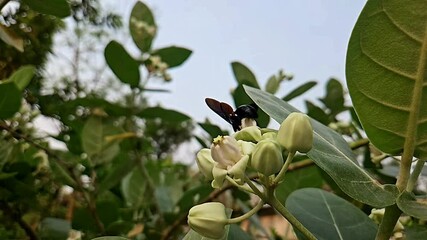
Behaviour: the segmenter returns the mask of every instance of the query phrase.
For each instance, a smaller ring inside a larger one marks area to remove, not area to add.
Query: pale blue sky
[[[171,94],[152,94],[151,103],[160,103],[165,107],[180,110],[200,121],[207,117],[222,124],[221,119],[206,107],[204,101],[204,97],[212,97],[219,100],[232,103],[230,89],[236,86],[230,65],[232,61],[240,61],[250,67],[257,77],[262,87],[268,78],[280,69],[293,73],[295,77],[293,81],[282,86],[290,88],[278,92],[280,97],[296,86],[308,80],[316,80],[321,82],[303,98],[314,99],[323,95],[324,83],[332,76],[345,82],[345,63],[346,47],[354,24],[366,0],[345,1],[341,0],[293,0],[271,1],[220,0],[212,1],[188,0],[173,1],[160,0],[146,0],[145,2],[152,10],[159,28],[154,47],[162,47],[173,44],[193,49],[193,54],[185,64],[171,71],[174,82],[160,86],[172,90]],[[129,14],[135,1],[120,1],[120,5],[114,8],[121,13]],[[303,110],[305,106],[301,99],[290,102]],[[126,49],[136,49],[130,41],[126,43]],[[118,5],[115,0],[109,4]],[[123,21],[127,24],[127,15]],[[127,38],[121,35],[119,39]],[[160,87],[154,84],[150,86]]]

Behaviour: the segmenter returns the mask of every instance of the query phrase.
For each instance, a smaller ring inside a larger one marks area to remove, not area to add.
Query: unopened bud
[[[246,127],[241,129],[241,130],[237,132],[232,136],[237,140],[241,140],[246,141],[255,142],[255,143],[261,140],[261,132],[258,126],[251,126],[250,127]]]
[[[205,237],[217,239],[222,237],[225,232],[225,226],[227,223],[228,218],[226,214],[225,206],[221,203],[217,202],[209,202],[203,204],[197,205],[191,208],[188,215],[188,223],[191,229],[192,229],[201,235]]]
[[[207,180],[211,180],[213,179],[212,170],[215,164],[215,161],[212,159],[211,154],[211,150],[206,148],[203,148],[197,153],[196,162],[201,173],[205,176]]]
[[[259,142],[255,147],[252,154],[251,165],[255,170],[265,175],[265,176],[269,176],[278,172],[279,172],[283,164],[283,160],[281,148],[279,144],[274,140],[270,139],[266,139]]]
[[[313,142],[313,129],[308,116],[302,113],[293,112],[282,122],[278,132],[277,141],[290,152],[294,152],[298,151],[302,153],[306,153],[312,148]]]

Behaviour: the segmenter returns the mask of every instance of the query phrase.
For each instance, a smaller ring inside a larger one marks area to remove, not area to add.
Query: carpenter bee
[[[245,127],[256,125],[256,119],[258,116],[257,111],[259,107],[255,104],[250,104],[239,106],[235,111],[229,104],[222,102],[216,100],[211,98],[206,98],[205,101],[209,108],[212,110],[225,120],[232,125],[234,131],[238,131]]]

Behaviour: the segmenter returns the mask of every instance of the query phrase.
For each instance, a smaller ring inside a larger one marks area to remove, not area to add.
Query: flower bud
[[[302,113],[293,112],[289,115],[282,123],[279,129],[277,137],[277,141],[290,152],[294,152],[298,151],[302,153],[306,153],[312,148],[313,142],[313,130],[308,116]]]
[[[274,140],[270,139],[266,139],[259,142],[255,147],[252,154],[251,165],[255,170],[265,175],[265,176],[269,176],[278,172],[279,172],[283,165],[283,158],[281,148],[279,144]]]
[[[241,150],[241,153],[244,155],[249,155],[251,154],[253,150],[256,145],[255,143],[239,140],[237,141],[239,146]]]
[[[257,141],[261,140],[261,132],[258,126],[251,126],[250,127],[246,127],[236,132],[233,136],[236,140],[240,140],[254,142],[259,142]]]
[[[224,235],[225,231],[225,226],[227,223],[228,218],[226,214],[225,206],[221,203],[217,202],[209,202],[203,204],[197,205],[191,208],[188,215],[188,223],[191,229],[192,229],[201,235],[205,237],[218,239]]]
[[[221,168],[227,168],[227,166],[231,166],[233,165],[241,159],[242,155],[239,146],[237,142],[233,137],[227,136],[217,136],[219,137],[215,138],[211,146],[211,155],[214,161],[218,162]]]
[[[206,148],[203,148],[197,153],[196,162],[200,171],[207,179],[207,180],[211,180],[213,179],[212,170],[215,164],[215,161],[212,159],[211,154],[211,150]]]

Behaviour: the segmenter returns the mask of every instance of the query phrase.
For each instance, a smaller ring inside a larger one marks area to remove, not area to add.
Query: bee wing
[[[225,120],[230,123],[231,123],[230,117],[234,115],[234,111],[232,107],[226,103],[217,101],[217,100],[210,98],[206,98],[205,101],[209,108],[212,110]]]

